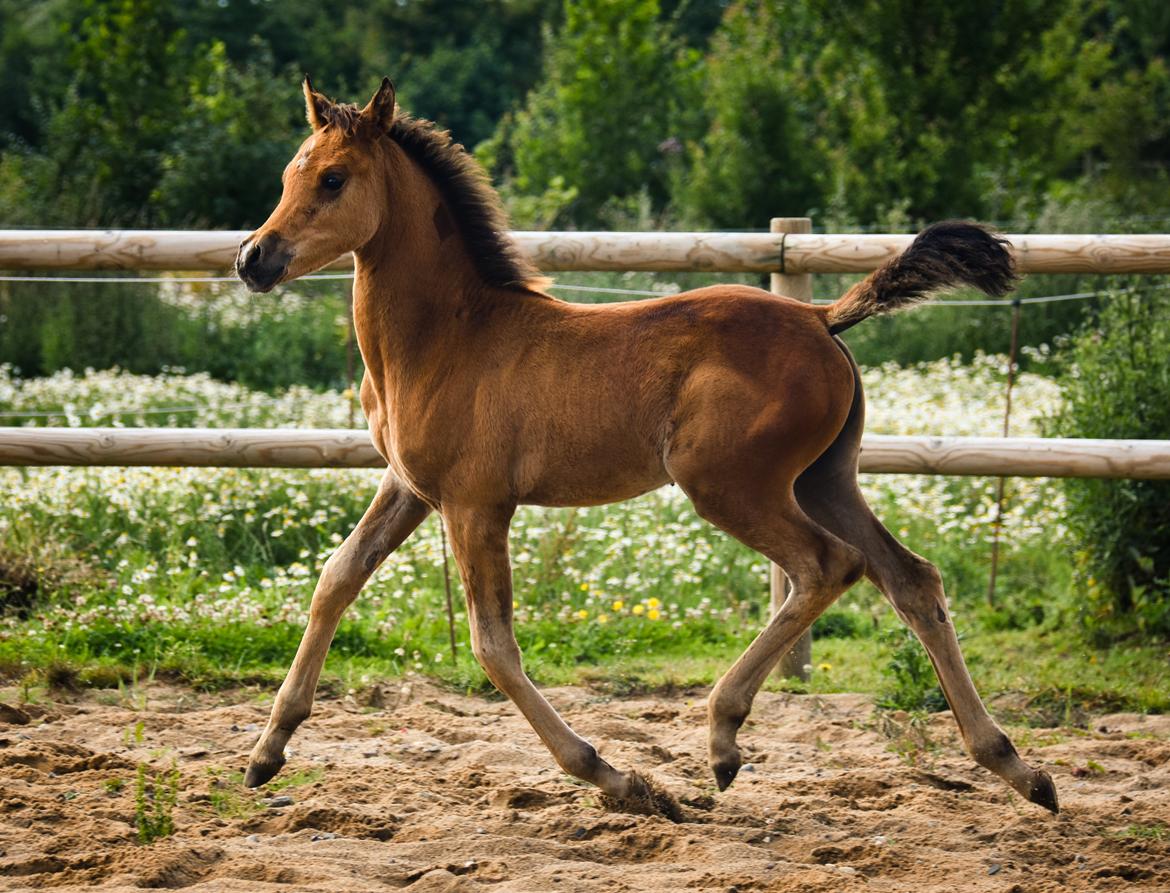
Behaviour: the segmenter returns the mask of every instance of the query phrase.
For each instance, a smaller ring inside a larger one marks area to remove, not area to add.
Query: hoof
[[[739,766],[714,766],[713,771],[717,786],[720,792],[725,791],[733,782],[738,774]]]
[[[256,788],[271,780],[283,766],[285,761],[282,757],[274,762],[251,762],[246,771],[244,783],[247,788]]]
[[[1028,794],[1028,799],[1032,802],[1049,810],[1054,814],[1059,814],[1059,809],[1056,789],[1051,777],[1045,772],[1039,770]]]
[[[719,791],[725,791],[733,782],[737,776],[741,764],[738,759],[733,763],[724,762],[712,765],[712,769]]]

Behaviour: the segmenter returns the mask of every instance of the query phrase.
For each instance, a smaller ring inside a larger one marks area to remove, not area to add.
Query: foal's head
[[[310,273],[371,240],[379,228],[385,208],[380,145],[395,119],[395,88],[387,77],[365,108],[335,103],[313,89],[308,77],[303,85],[311,133],[283,171],[283,195],[267,221],[241,243],[235,264],[239,276],[252,291],[265,292],[282,282]]]

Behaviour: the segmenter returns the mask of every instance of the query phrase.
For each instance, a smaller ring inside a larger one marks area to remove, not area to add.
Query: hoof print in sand
[[[268,820],[260,823],[268,833],[290,833],[306,829],[329,834],[339,837],[372,839],[386,841],[394,837],[398,830],[397,819],[388,815],[369,815],[349,810],[327,807],[300,807],[275,820]]]
[[[682,808],[674,796],[646,777],[635,774],[636,790],[632,795],[620,800],[602,794],[601,805],[610,812],[623,812],[632,814],[661,816],[675,823],[680,823],[686,820]]]

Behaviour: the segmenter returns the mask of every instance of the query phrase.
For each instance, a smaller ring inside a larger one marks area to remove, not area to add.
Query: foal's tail
[[[889,261],[826,308],[826,318],[831,334],[838,334],[871,316],[892,312],[927,300],[935,293],[962,285],[971,286],[990,296],[1002,297],[1012,290],[1018,278],[1007,241],[983,226],[959,221],[946,221],[934,224],[921,232],[903,253]]]

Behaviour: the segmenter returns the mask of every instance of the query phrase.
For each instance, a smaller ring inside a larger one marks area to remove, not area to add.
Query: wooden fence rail
[[[807,300],[812,298],[811,273],[866,273],[905,249],[912,235],[813,234],[807,219],[777,218],[770,233],[686,233],[514,232],[518,244],[544,271],[772,272],[774,290]],[[269,429],[105,429],[7,428],[0,430],[0,465],[311,467],[379,467],[383,463],[364,431]],[[863,440],[862,472],[968,475],[1170,479],[1170,441],[1083,440],[1020,438],[896,437],[870,435]],[[154,231],[26,230],[0,232],[0,270],[153,270],[199,272],[230,271],[243,231]],[[1170,273],[1170,235],[1009,235],[1021,273]],[[807,636],[781,663],[782,674],[806,676],[809,648]],[[785,589],[780,569],[772,567],[772,606],[782,603]],[[352,256],[336,260],[331,269],[352,269]]]
[[[302,468],[375,468],[385,466],[365,430],[339,429],[103,428],[39,428],[4,428],[0,440],[0,465],[27,466],[169,466]],[[974,476],[1084,477],[1088,478],[1170,479],[1170,441],[865,435],[861,457],[862,472]]]
[[[776,272],[786,274],[868,272],[906,247],[913,236],[894,234],[548,232],[515,232],[516,241],[544,271]],[[0,270],[114,270],[229,271],[244,232],[203,231],[0,230]],[[1170,273],[1170,235],[1009,235],[1021,273]],[[352,268],[352,258],[345,256],[332,266],[337,269]]]

